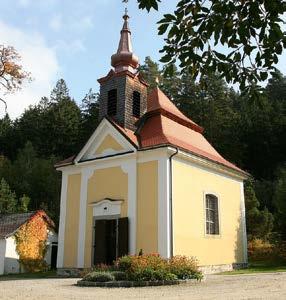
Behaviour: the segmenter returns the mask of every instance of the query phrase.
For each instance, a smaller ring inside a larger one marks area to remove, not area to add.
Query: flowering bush
[[[113,266],[109,266],[102,264],[95,267],[92,272],[84,276],[83,280],[92,281],[99,281],[103,277],[99,274],[103,274],[104,280],[109,278],[105,274],[110,274],[114,279],[112,280],[147,281],[171,281],[181,279],[189,279],[193,278],[198,280],[202,280],[202,274],[198,269],[197,260],[191,257],[189,258],[185,256],[176,256],[170,259],[163,259],[158,253],[134,256],[129,255],[121,257],[115,262]]]
[[[196,259],[192,257],[180,256],[173,256],[168,262],[168,268],[170,272],[174,274],[180,279],[186,279],[191,278],[196,274],[200,273],[198,269],[198,264]]]
[[[201,279],[201,273],[198,269],[197,261],[193,258],[189,258],[185,256],[176,256],[168,260],[161,257],[157,254],[149,254],[145,255],[131,256],[126,256],[119,258],[115,264],[119,270],[124,271],[128,274],[128,279],[138,281],[143,280],[166,280],[185,279],[194,278]]]

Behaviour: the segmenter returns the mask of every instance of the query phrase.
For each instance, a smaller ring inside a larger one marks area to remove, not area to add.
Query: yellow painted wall
[[[100,145],[97,149],[95,153],[96,154],[98,155],[103,153],[104,151],[108,149],[112,149],[118,151],[124,150],[124,149],[111,135],[107,135],[104,139]]]
[[[243,254],[242,231],[240,224],[240,184],[239,182],[223,176],[217,175],[182,162],[174,161],[173,166],[173,210],[174,250],[174,254],[179,254],[197,257],[200,265],[209,265],[228,264],[236,262],[240,263],[243,262]],[[214,192],[219,198],[220,232],[220,236],[205,236],[205,230],[204,192]]]
[[[149,161],[151,162],[141,163],[137,164],[137,213],[137,253],[142,249],[144,253],[151,253],[158,252],[158,161]]]
[[[93,208],[89,204],[108,198],[114,199],[123,200],[121,211],[121,217],[127,217],[128,201],[128,175],[122,171],[121,167],[110,167],[112,168],[100,169],[96,170],[92,176],[89,180],[88,185],[87,205],[86,224],[86,230],[85,253],[85,267],[90,267],[92,263],[92,251],[93,243],[92,239],[93,231]]]
[[[81,174],[74,174],[68,176],[67,196],[66,207],[65,234],[64,247],[64,267],[76,267],[77,263],[77,255],[78,239],[79,217],[80,192]]]

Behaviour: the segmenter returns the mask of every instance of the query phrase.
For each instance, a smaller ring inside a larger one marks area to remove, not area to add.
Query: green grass
[[[221,275],[232,275],[247,274],[260,273],[279,272],[286,272],[286,263],[272,262],[251,262],[250,261],[249,266],[247,269],[243,269],[225,272],[219,273]]]
[[[0,277],[0,281],[9,280],[13,280],[32,279],[39,279],[52,278],[56,278],[58,277],[55,270],[51,271],[42,272],[30,273],[15,274],[1,275]]]

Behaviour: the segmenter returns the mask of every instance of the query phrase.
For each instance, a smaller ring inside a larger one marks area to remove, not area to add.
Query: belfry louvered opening
[[[117,112],[117,90],[115,89],[111,89],[113,90],[108,91],[108,97],[107,108],[107,112],[108,116],[115,116]]]
[[[134,91],[133,94],[133,116],[137,118],[141,117],[140,116],[140,108],[141,96],[139,92],[138,91]]]

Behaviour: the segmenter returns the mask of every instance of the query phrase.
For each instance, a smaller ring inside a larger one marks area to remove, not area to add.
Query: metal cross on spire
[[[121,2],[126,4],[125,11],[125,15],[128,15],[128,8],[127,7],[129,0],[121,0],[123,1]]]

